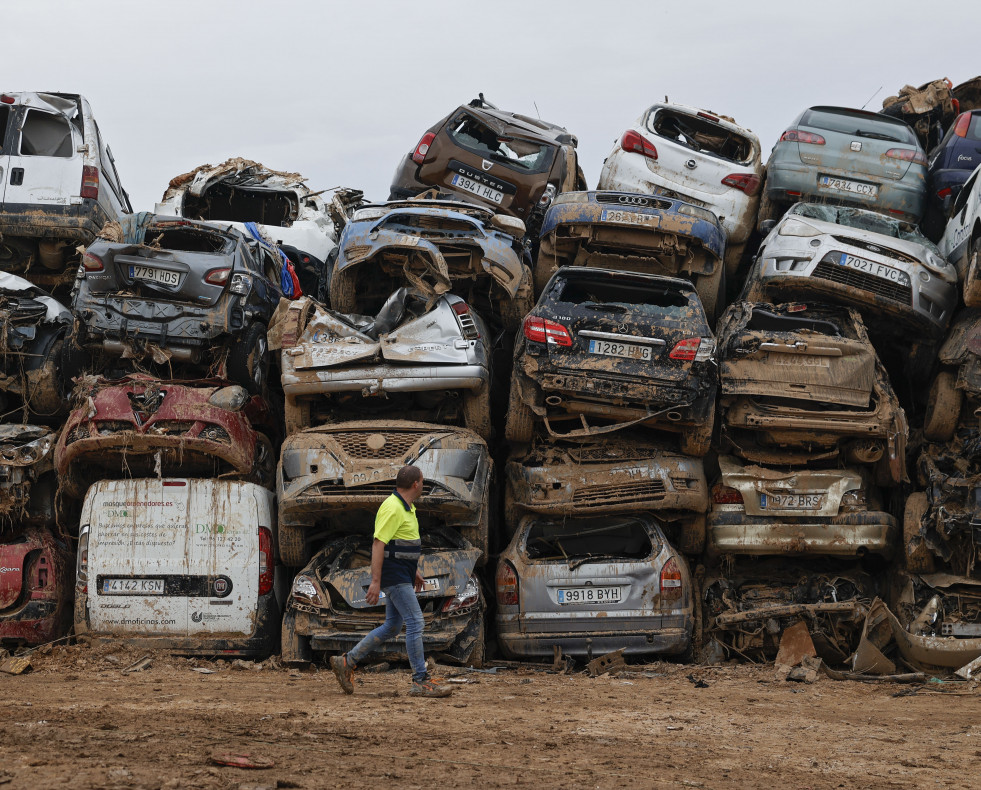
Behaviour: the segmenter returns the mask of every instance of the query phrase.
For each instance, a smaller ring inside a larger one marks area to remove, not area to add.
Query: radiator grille
[[[384,434],[385,444],[379,449],[374,449],[368,446],[367,441],[369,437],[379,436],[380,434],[357,432],[339,432],[330,435],[340,443],[343,450],[348,456],[358,459],[391,459],[404,457],[426,434],[413,432],[405,433],[392,433]]]
[[[878,295],[901,304],[912,305],[912,292],[911,287],[897,284],[885,279],[838,264],[822,261],[817,266],[811,276],[835,282]]]
[[[584,487],[576,491],[573,498],[573,504],[582,506],[634,502],[640,503],[650,500],[663,499],[666,489],[662,480],[648,480],[644,481],[619,484],[601,485]]]

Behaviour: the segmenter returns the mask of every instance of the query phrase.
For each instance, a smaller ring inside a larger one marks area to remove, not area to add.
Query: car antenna
[[[879,86],[881,87],[863,104],[863,106],[859,109],[864,110],[868,103],[872,101],[878,93],[882,91],[883,86]]]
[[[538,116],[539,120],[541,120],[540,110],[539,109],[536,102],[533,101],[533,105],[535,106],[536,112]]]

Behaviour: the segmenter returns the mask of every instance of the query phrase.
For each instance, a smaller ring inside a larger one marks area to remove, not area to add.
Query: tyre
[[[44,358],[38,367],[25,371],[23,399],[28,408],[34,415],[43,419],[55,416],[63,412],[66,406],[65,382],[60,369],[60,365],[64,352],[65,339],[58,338],[49,347]]]
[[[909,572],[919,574],[934,572],[934,556],[920,535],[922,521],[928,510],[928,504],[926,492],[917,492],[910,495],[907,499],[905,507],[903,524],[906,567]],[[915,548],[911,548],[911,543],[916,543]]]
[[[930,389],[924,419],[923,434],[926,439],[938,442],[949,441],[953,436],[958,424],[964,394],[956,386],[956,375],[949,371],[941,371],[934,380]]]
[[[476,390],[464,391],[462,398],[462,406],[464,423],[467,428],[473,431],[486,441],[490,441],[492,434],[490,385],[489,381]]]
[[[357,311],[356,276],[353,267],[340,271],[335,266],[329,287],[330,303],[333,310],[343,313],[353,313]]]
[[[713,329],[719,315],[725,307],[726,287],[725,267],[724,262],[718,262],[715,273],[705,276],[699,276],[695,285],[695,289],[701,301],[710,325]]]
[[[226,368],[229,380],[244,387],[253,395],[260,394],[265,387],[268,367],[267,358],[268,345],[265,327],[256,321],[248,326],[242,336],[233,342],[229,349]]]
[[[250,479],[257,484],[271,490],[275,490],[275,482],[277,458],[272,442],[266,434],[260,432],[256,434],[255,455]]]
[[[677,549],[685,554],[694,556],[700,555],[704,549],[706,537],[706,514],[696,514],[683,522],[679,535]]]
[[[505,436],[508,441],[521,444],[529,443],[532,439],[535,420],[535,415],[531,408],[521,399],[520,390],[517,381],[513,378],[511,384],[509,396],[509,405],[505,431]]]
[[[688,428],[681,434],[680,443],[680,449],[683,454],[694,457],[702,457],[710,450],[715,418],[714,411],[711,411],[702,424]]]
[[[288,611],[283,620],[281,635],[281,660],[283,664],[298,665],[309,664],[313,659],[309,638],[298,635],[295,630],[295,612]]]
[[[465,663],[468,666],[478,669],[483,668],[486,654],[486,636],[484,626],[484,616],[481,612],[478,616],[479,623],[476,641]]]
[[[284,409],[285,431],[288,436],[306,429],[311,426],[311,405],[308,399],[299,399],[294,396],[285,396]]]
[[[280,524],[278,539],[281,560],[284,565],[291,568],[302,568],[309,562],[310,554],[306,545],[306,536],[303,528],[293,525],[286,525]]]

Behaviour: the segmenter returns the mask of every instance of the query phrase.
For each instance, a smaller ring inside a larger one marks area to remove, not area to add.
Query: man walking
[[[437,685],[428,675],[422,644],[424,621],[416,593],[423,588],[424,580],[418,571],[421,543],[414,502],[423,492],[423,476],[420,468],[410,465],[402,468],[397,474],[395,491],[382,503],[376,514],[371,561],[371,582],[366,595],[368,605],[376,605],[382,592],[386,597],[386,621],[367,635],[346,655],[330,657],[331,667],[345,693],[353,694],[353,672],[357,665],[369,654],[398,635],[404,622],[406,627],[406,648],[413,675],[409,696],[443,697],[450,696],[451,688]]]

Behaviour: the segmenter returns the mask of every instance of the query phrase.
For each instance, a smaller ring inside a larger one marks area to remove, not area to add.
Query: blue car
[[[930,152],[928,162],[928,209],[923,225],[924,232],[935,241],[942,234],[947,217],[946,207],[951,206],[968,178],[981,162],[981,110],[973,110],[959,115],[938,145]]]
[[[541,294],[552,275],[562,266],[590,266],[689,279],[693,283],[706,313],[712,321],[723,306],[725,287],[723,262],[727,237],[722,225],[711,211],[684,201],[659,195],[609,191],[562,192],[553,201],[542,224],[539,253],[534,268],[535,291]]]

